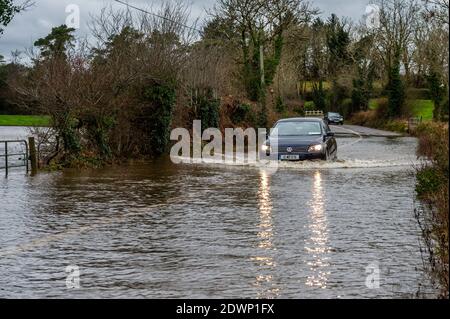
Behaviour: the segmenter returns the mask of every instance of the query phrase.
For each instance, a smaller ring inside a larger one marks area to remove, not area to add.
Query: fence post
[[[6,141],[4,142],[5,146],[5,174],[7,177],[8,173],[8,142]]]
[[[35,139],[34,137],[30,137],[28,138],[30,151],[29,152],[30,156],[31,168],[31,173],[33,174],[37,173],[37,157],[35,143]]]

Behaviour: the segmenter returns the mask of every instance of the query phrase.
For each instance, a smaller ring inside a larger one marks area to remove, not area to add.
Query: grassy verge
[[[423,165],[416,170],[416,191],[417,197],[421,204],[415,210],[415,216],[421,229],[425,245],[426,252],[424,261],[434,282],[439,289],[441,298],[449,298],[449,208],[448,204],[449,178],[449,133],[447,124],[440,124],[429,122],[419,125],[415,133],[419,139],[418,151],[418,155],[429,160],[429,163]]]
[[[0,115],[0,126],[50,126],[50,118],[49,116],[27,115]]]

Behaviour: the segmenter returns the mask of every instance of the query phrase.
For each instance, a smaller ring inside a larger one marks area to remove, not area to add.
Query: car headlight
[[[264,144],[261,146],[261,150],[264,152],[265,152],[270,150],[270,146]]]
[[[320,144],[316,144],[318,145],[312,145],[308,148],[308,152],[318,152],[322,151],[323,146]]]

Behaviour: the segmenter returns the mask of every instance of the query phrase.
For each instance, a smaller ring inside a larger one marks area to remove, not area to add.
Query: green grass
[[[50,117],[48,116],[26,115],[0,115],[0,126],[50,126]]]
[[[409,103],[413,116],[418,117],[422,117],[423,120],[432,120],[433,118],[434,103],[430,100],[426,100],[416,99],[418,100],[413,100],[409,101]]]
[[[422,117],[423,120],[432,120],[433,118],[434,103],[430,100],[420,99],[412,99],[407,101],[406,100],[406,104],[410,109],[412,116],[417,117]],[[371,99],[369,102],[369,109],[372,110],[376,110],[378,107],[379,99],[374,98],[376,99]]]

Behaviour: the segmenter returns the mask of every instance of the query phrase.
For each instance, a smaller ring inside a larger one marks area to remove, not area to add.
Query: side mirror
[[[326,135],[323,136],[323,137],[324,143],[328,137],[332,137],[336,134],[333,132],[327,132]]]

